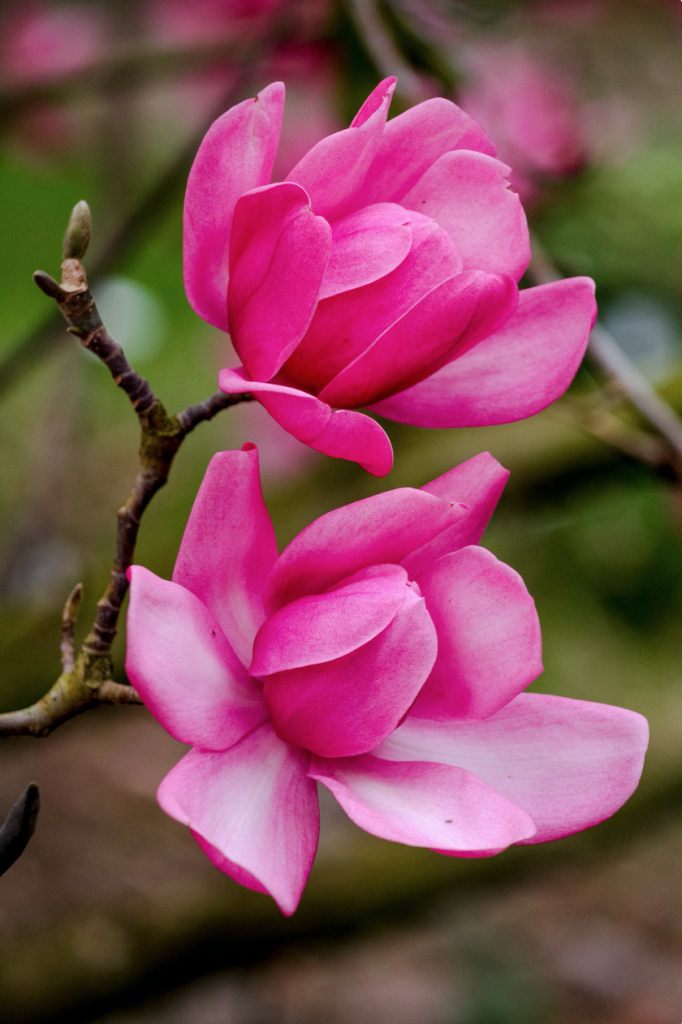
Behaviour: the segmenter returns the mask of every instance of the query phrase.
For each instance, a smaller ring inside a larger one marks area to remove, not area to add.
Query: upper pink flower
[[[227,392],[252,391],[278,422],[300,440],[329,455],[353,459],[378,476],[389,472],[392,462],[391,444],[377,421],[352,410],[367,406],[388,418],[423,426],[448,427],[502,423],[530,416],[556,399],[566,389],[581,360],[596,310],[591,279],[575,278],[519,292],[517,285],[530,257],[528,228],[518,196],[508,188],[509,168],[494,158],[494,147],[480,126],[450,101],[435,97],[386,122],[395,78],[377,85],[348,128],[323,139],[302,158],[283,182],[270,184],[284,104],[284,86],[278,82],[228,111],[212,125],[201,146],[189,177],[184,214],[185,285],[190,303],[201,317],[229,333],[244,367],[220,371],[220,387]]]
[[[647,725],[640,715],[615,707],[522,691],[541,673],[540,630],[533,602],[518,574],[477,544],[509,474],[488,454],[477,456],[418,490],[401,487],[324,514],[299,534],[278,558],[272,526],[261,495],[256,449],[249,445],[214,456],[192,511],[170,583],[137,566],[132,568],[126,670],[151,711],[174,737],[194,747],[163,780],[158,795],[163,810],[188,826],[215,865],[249,888],[270,893],[287,915],[295,910],[316,853],[319,818],[315,781],[325,784],[356,824],[379,837],[458,856],[488,856],[516,843],[533,843],[559,838],[598,823],[619,808],[637,786],[647,741]]]

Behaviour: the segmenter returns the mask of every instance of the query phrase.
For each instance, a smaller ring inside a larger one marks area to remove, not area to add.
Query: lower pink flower
[[[476,457],[419,489],[400,487],[324,514],[299,534],[279,556],[260,486],[257,451],[250,445],[214,456],[192,510],[171,583],[138,566],[132,567],[126,670],[151,711],[173,737],[194,747],[161,783],[158,796],[163,810],[187,826],[215,865],[247,887],[271,894],[286,915],[295,911],[315,856],[319,825],[316,781],[329,788],[354,823],[377,836],[455,856],[486,856],[516,844],[553,840],[597,824],[617,810],[637,786],[647,742],[646,720],[621,708],[522,691],[542,672],[540,630],[534,604],[519,575],[478,544],[509,474],[488,453]]]

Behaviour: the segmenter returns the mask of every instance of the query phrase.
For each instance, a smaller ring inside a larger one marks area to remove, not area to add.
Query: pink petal
[[[247,100],[230,109],[213,123],[200,147],[189,175],[184,210],[184,281],[189,302],[198,315],[221,330],[227,330],[228,247],[233,213],[237,201],[244,192],[269,182],[277,148],[284,102],[284,85],[278,82],[261,91],[255,100]]]
[[[363,406],[381,399],[434,372],[455,354],[473,346],[510,317],[517,303],[517,290],[512,278],[486,274],[480,271],[468,271],[451,278],[432,290],[386,330],[371,346],[344,369],[320,392],[320,399],[334,406]]]
[[[253,638],[265,617],[262,600],[263,583],[278,555],[273,528],[263,499],[259,475],[257,450],[249,444],[243,451],[220,452],[211,460],[189,517],[174,569],[173,580],[194,593],[211,611],[243,664],[247,665],[251,662]]]
[[[380,83],[370,95],[349,128],[326,137],[310,150],[287,176],[287,180],[297,182],[308,191],[314,211],[330,220],[337,220],[352,210],[354,197],[359,191],[380,144],[396,80],[389,77]]]
[[[276,737],[270,724],[266,722],[250,733],[235,746],[223,752],[190,751],[163,780],[158,791],[158,801],[165,812],[190,828],[216,866],[243,884],[270,893],[287,916],[294,912],[308,877],[316,851],[319,829],[319,809],[315,784],[306,776],[311,755],[285,744]]]
[[[517,309],[504,327],[420,383],[373,406],[374,411],[390,419],[426,427],[456,427],[490,425],[515,421],[536,414],[560,397],[573,379],[584,353],[596,313],[593,282],[588,278],[575,277],[521,291]]]
[[[411,551],[449,527],[466,513],[461,507],[412,488],[400,488],[369,497],[326,513],[300,532],[284,550],[273,568],[266,585],[265,600],[269,615],[286,604],[308,594],[320,593],[364,567],[389,563],[399,563]]]
[[[429,565],[443,555],[469,545],[479,543],[509,476],[509,471],[503,467],[488,453],[481,453],[420,488],[445,500],[460,502],[466,514],[450,527],[407,556],[401,563],[412,580]]]
[[[485,718],[497,711],[533,682],[542,671],[540,626],[534,603],[520,576],[485,549],[471,546],[444,556],[430,565],[417,579],[438,633],[438,657],[431,675],[417,698],[412,712],[415,716],[439,720],[461,718]]]
[[[329,298],[320,302],[307,333],[286,364],[285,371],[291,381],[305,388],[320,389],[364,351],[400,317],[433,289],[461,270],[461,259],[449,235],[431,219],[414,213],[409,213],[413,241],[411,250],[399,267],[374,283]]]
[[[327,757],[347,756],[371,750],[395,729],[408,710],[433,666],[437,652],[436,633],[422,598],[403,583],[404,605],[387,627],[365,645],[334,661],[278,673],[264,677],[264,693],[277,734],[286,741]]]
[[[299,185],[289,182],[264,186],[242,196],[235,206],[229,252],[230,274],[228,293],[229,328],[234,347],[250,373],[256,379],[269,380],[277,371],[304,335],[313,315],[331,247],[331,229],[326,220],[313,214],[307,194]]]
[[[561,838],[597,824],[617,811],[637,787],[648,740],[648,725],[642,716],[618,707],[541,694],[522,694],[488,720],[465,722],[435,722],[410,716],[374,754],[393,760],[435,761],[464,767],[525,809],[537,823],[537,834],[527,841],[535,843]]]
[[[249,672],[257,677],[338,659],[365,644],[386,628],[404,604],[407,573],[397,565],[381,565],[362,569],[324,594],[305,596],[281,608],[261,626],[254,644],[254,658]]]
[[[448,852],[499,851],[514,843],[529,839],[536,830],[533,821],[523,810],[469,772],[449,765],[411,761],[389,761],[369,754],[356,757],[332,760],[313,757],[310,775],[329,789],[350,818],[363,829],[382,838],[412,846],[425,846]]]
[[[375,420],[361,413],[347,410],[332,410],[330,406],[306,392],[280,384],[251,381],[242,368],[220,370],[219,387],[227,393],[251,392],[279,424],[296,438],[314,449],[330,456],[358,462],[362,468],[377,476],[383,476],[390,472],[393,462],[392,446],[384,430]]]
[[[454,104],[442,98],[433,98],[411,108],[386,124],[379,148],[356,202],[358,207],[381,201],[399,202],[438,158],[451,150],[473,150],[495,156],[495,147],[480,125]]]
[[[333,225],[331,254],[319,296],[320,300],[336,294],[370,284],[394,270],[408,255],[412,242],[410,215],[403,207],[396,204],[380,203],[363,209],[344,218]]]
[[[249,677],[227,641],[218,623],[201,601],[182,586],[159,578],[141,566],[133,566],[130,571],[130,601],[127,619],[126,671],[151,712],[175,739],[210,749],[221,750],[229,747],[269,716],[259,686]]]
[[[445,153],[425,173],[401,201],[403,205],[435,219],[452,237],[464,261],[464,269],[477,269],[511,276],[516,282],[520,279],[530,260],[530,242],[526,217],[517,194],[508,187],[509,167],[484,153],[461,151]]]

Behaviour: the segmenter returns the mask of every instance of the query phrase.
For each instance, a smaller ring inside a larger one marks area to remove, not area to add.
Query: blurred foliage
[[[404,485],[417,486],[482,450],[489,450],[513,472],[484,543],[522,574],[538,605],[543,628],[546,670],[534,689],[631,707],[650,717],[653,739],[637,814],[646,817],[646,798],[680,779],[682,675],[679,638],[682,613],[682,506],[670,483],[568,426],[550,410],[524,423],[465,431],[426,431],[385,422],[396,449],[395,470],[379,482],[349,463],[318,458],[285,480],[275,475],[265,481],[266,495],[281,546],[321,512],[381,490]],[[383,14],[394,41],[411,67],[448,92],[467,79],[466,49],[483,37],[516,39],[577,69],[588,121],[614,93],[621,105],[608,117],[636,127],[609,157],[593,155],[577,177],[547,181],[529,215],[539,240],[565,273],[593,275],[604,305],[633,290],[666,303],[682,320],[682,137],[678,108],[680,73],[653,75],[651,67],[670,68],[670,53],[679,55],[682,32],[673,3],[592,3],[595,22],[550,20],[549,5],[487,0],[474,3],[384,3]],[[113,388],[105,371],[66,336],[1,399],[0,417],[0,662],[3,666],[0,708],[9,709],[41,696],[58,671],[60,604],[78,578],[86,585],[78,636],[85,632],[109,570],[115,510],[126,495],[136,464],[137,428],[124,397]],[[30,280],[35,268],[56,272],[64,227],[73,203],[85,197],[93,209],[95,242],[124,211],[112,178],[113,145],[108,126],[120,115],[129,134],[127,209],[150,182],[173,148],[168,141],[190,133],[205,110],[174,111],[178,90],[195,88],[190,76],[126,92],[126,105],[104,96],[94,97],[96,129],[51,152],[9,130],[0,157],[0,236],[3,240],[0,354],[7,353],[48,313],[47,302]],[[171,411],[200,400],[215,388],[216,371],[227,360],[227,341],[196,318],[184,296],[181,268],[181,205],[179,196],[119,273],[147,290],[169,326],[156,348],[140,352],[139,368]],[[243,444],[253,428],[246,412],[235,409],[198,428],[181,450],[168,485],[154,500],[142,525],[137,559],[168,578],[192,500],[213,451]],[[376,81],[377,70],[346,9],[337,8],[312,35],[331,69],[321,87],[332,118],[345,124]],[[546,1019],[533,987],[481,952],[474,988],[480,995],[465,1024],[512,1024]],[[363,863],[353,913],[379,878],[400,902],[442,876],[433,854],[398,856],[385,844]],[[329,924],[344,913],[344,874],[336,864],[323,906]],[[680,364],[662,388],[667,397],[682,409]],[[318,81],[295,69],[293,90],[308,96]],[[118,678],[122,678],[124,633],[115,650]],[[448,23],[452,36],[422,28]],[[593,135],[614,127],[596,120]],[[580,394],[590,386],[584,377],[574,385]],[[575,0],[578,16],[590,6]],[[594,71],[600,58],[610,71]]]

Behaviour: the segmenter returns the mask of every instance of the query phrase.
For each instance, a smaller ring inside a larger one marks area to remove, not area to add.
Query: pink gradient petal
[[[470,772],[448,765],[413,761],[391,761],[367,754],[356,757],[330,760],[313,756],[310,775],[329,789],[347,814],[359,827],[382,838],[412,846],[432,847],[444,852],[499,851],[514,843],[529,839],[536,832],[533,820],[520,808]]]
[[[465,351],[509,319],[517,305],[518,293],[512,278],[468,270],[451,278],[432,290],[395,322],[365,351],[339,373],[320,393],[320,399],[334,406],[361,406],[373,403],[433,373],[456,353]]]
[[[488,720],[465,722],[437,722],[410,717],[375,752],[376,756],[394,760],[435,761],[465,768],[525,809],[537,823],[537,833],[524,841],[534,843],[557,839],[592,826],[614,814],[630,796],[639,781],[648,740],[648,726],[643,716],[618,707],[555,696],[533,693],[520,695]]]
[[[477,269],[511,276],[516,282],[520,279],[530,260],[530,241],[526,217],[518,195],[508,187],[509,167],[485,154],[459,150],[445,154],[432,165],[401,201],[404,206],[434,218],[452,237],[464,261],[464,269]]]
[[[504,327],[418,384],[373,406],[374,411],[390,419],[425,427],[457,427],[490,425],[515,421],[538,413],[562,395],[573,378],[582,359],[596,314],[593,280],[583,277],[575,277],[520,291],[518,308]]]
[[[319,831],[319,809],[315,784],[306,776],[310,759],[309,753],[289,746],[277,738],[267,721],[227,751],[211,752],[195,749],[189,752],[162,781],[158,791],[158,801],[165,812],[191,829],[216,866],[243,884],[269,892],[287,917],[295,911],[310,871],[316,850]]]
[[[450,101],[438,97],[428,100],[409,109],[386,124],[380,146],[367,175],[362,189],[356,201],[359,207],[382,201],[400,202],[430,166],[444,154],[453,150],[473,150],[495,156],[495,147],[480,125]]]
[[[409,253],[412,243],[412,232],[409,213],[400,205],[387,203],[379,203],[349,215],[333,225],[331,254],[319,296],[320,301],[336,294],[367,285],[383,277],[399,266]]]
[[[175,739],[213,750],[229,748],[268,716],[260,688],[247,674],[226,639],[218,623],[202,602],[189,591],[177,584],[161,579],[141,566],[132,566],[130,572],[130,601],[127,619],[126,672],[151,712]]]
[[[395,78],[386,78],[373,90],[349,128],[326,137],[309,151],[287,176],[287,180],[296,182],[304,187],[309,194],[314,211],[330,220],[339,219],[359,206],[352,201],[361,188],[368,170],[378,150],[396,81]],[[381,195],[378,201],[387,198]],[[362,206],[371,205],[363,201]]]
[[[254,657],[249,672],[258,677],[310,665],[314,665],[340,658],[367,643],[386,628],[404,604],[407,573],[397,565],[380,565],[362,569],[324,594],[306,596],[286,605],[263,623],[254,643]]]
[[[487,452],[477,455],[420,488],[444,500],[460,502],[466,514],[449,528],[406,556],[401,563],[412,580],[429,565],[443,555],[469,545],[479,543],[509,476],[509,472]]]
[[[173,580],[195,594],[215,616],[227,638],[244,665],[251,662],[253,638],[265,617],[262,601],[263,584],[278,555],[273,527],[263,500],[259,474],[257,449],[245,446],[246,450],[221,452],[215,455],[210,463],[192,508],[174,568]]]
[[[394,730],[406,713],[431,670],[437,655],[436,633],[422,598],[403,583],[404,605],[387,627],[367,643],[341,658],[329,662],[265,676],[264,693],[276,732],[283,740],[327,757],[347,756],[371,750]]]
[[[411,713],[415,716],[437,720],[464,718],[482,719],[498,711],[542,673],[540,625],[533,600],[518,573],[483,548],[471,546],[441,557],[416,578],[438,632],[438,657],[431,674],[418,696]]]
[[[280,384],[251,381],[242,368],[221,370],[219,374],[219,388],[228,393],[251,392],[279,424],[296,438],[314,449],[330,456],[357,461],[361,467],[376,476],[383,476],[390,472],[393,462],[393,454],[390,441],[381,426],[366,414],[347,410],[332,410],[330,406],[304,391]]]
[[[318,295],[331,249],[331,228],[323,217],[314,216],[305,190],[291,182],[264,186],[244,194],[235,205],[229,251],[230,273],[228,292],[229,328],[233,345],[251,375],[257,379],[268,380],[276,373],[304,335],[315,310]]]
[[[410,552],[452,525],[465,515],[465,511],[458,505],[445,502],[434,496],[411,488],[400,488],[372,496],[331,511],[318,518],[294,538],[281,554],[266,583],[264,598],[269,615],[286,604],[308,594],[320,593],[362,568],[378,564],[399,563]]]
[[[450,236],[431,219],[415,213],[409,213],[413,241],[409,254],[394,271],[372,284],[336,295],[320,302],[307,333],[285,365],[285,372],[291,381],[305,388],[320,389],[363,352],[400,317],[429,292],[461,270],[462,261]]]
[[[186,292],[191,306],[200,317],[222,330],[227,330],[228,245],[235,203],[245,191],[269,183],[277,147],[284,104],[284,85],[278,81],[262,90],[254,100],[249,99],[233,107],[214,122],[202,142],[189,175],[184,208],[184,276]]]

